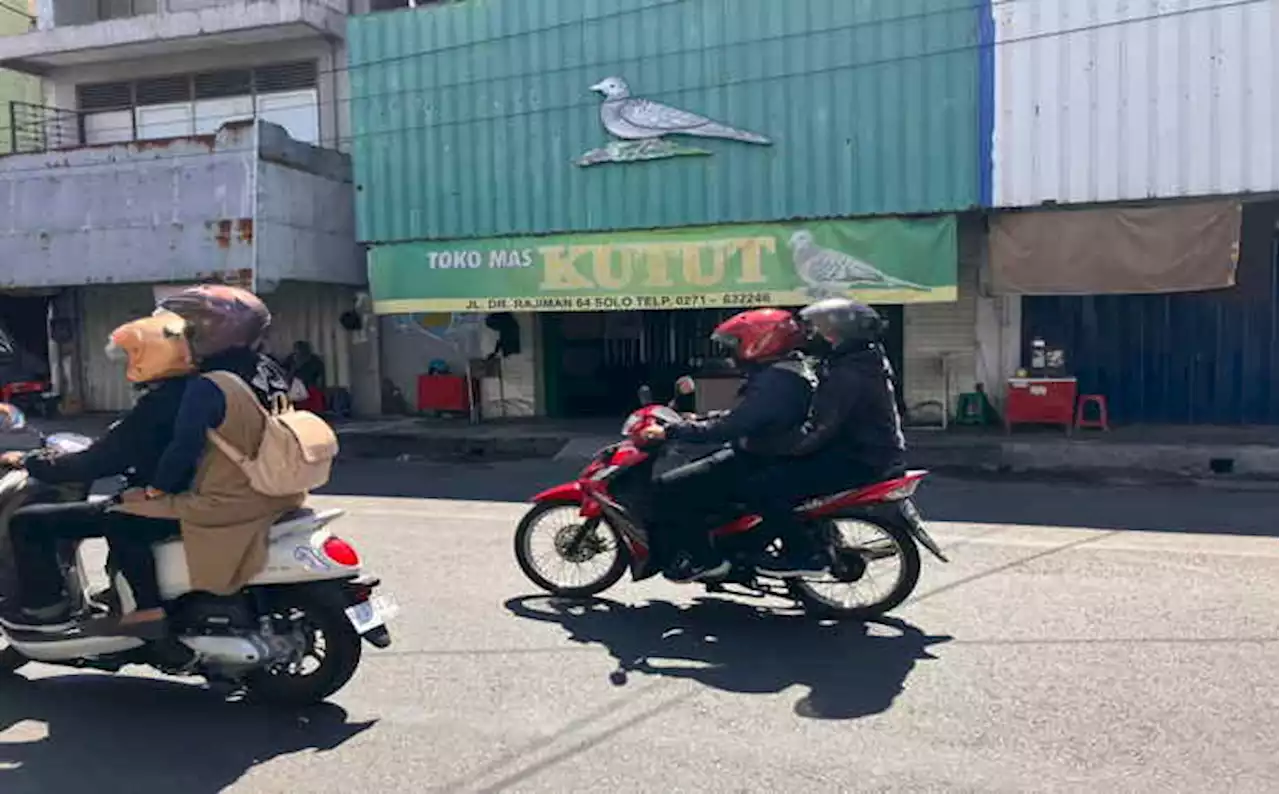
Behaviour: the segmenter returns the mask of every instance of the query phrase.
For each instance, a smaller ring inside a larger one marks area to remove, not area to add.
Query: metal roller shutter
[[[355,290],[349,287],[316,283],[285,281],[273,292],[263,296],[272,313],[272,324],[268,340],[268,351],[283,361],[296,341],[308,341],[325,363],[328,386],[350,388],[350,333],[339,325],[340,315],[354,307]]]
[[[129,410],[135,401],[132,386],[125,378],[123,365],[107,358],[104,351],[108,336],[118,326],[128,321],[149,315],[154,309],[155,301],[151,284],[85,286],[79,290],[81,313],[79,344],[85,410],[92,412],[114,412]]]
[[[904,358],[902,378],[909,419],[917,406],[930,401],[943,402],[947,391],[942,358],[947,357],[950,387],[949,414],[954,414],[958,394],[972,390],[975,383],[977,349],[977,300],[982,242],[981,223],[962,219],[959,232],[958,297],[956,303],[908,305],[904,307]]]

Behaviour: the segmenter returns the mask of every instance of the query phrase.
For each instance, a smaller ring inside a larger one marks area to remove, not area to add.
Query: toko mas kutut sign
[[[955,301],[957,294],[957,236],[955,216],[924,219],[877,219],[789,223],[394,244],[372,249],[368,254],[370,286],[376,313],[511,311],[587,311],[770,306],[799,306],[823,297],[848,296],[870,303],[889,304]]]

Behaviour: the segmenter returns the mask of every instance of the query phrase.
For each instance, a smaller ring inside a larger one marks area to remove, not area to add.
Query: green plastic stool
[[[987,425],[984,404],[984,395],[978,392],[961,393],[958,398],[957,409],[955,420],[955,425],[980,426]]]

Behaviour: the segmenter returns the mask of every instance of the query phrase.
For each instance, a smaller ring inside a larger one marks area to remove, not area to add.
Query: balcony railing
[[[38,153],[53,150],[81,147],[85,144],[83,115],[76,111],[10,100],[8,109],[9,117],[10,152],[15,154],[22,153]]]
[[[274,0],[87,0],[53,0],[53,19],[46,23],[45,27],[63,27],[71,25],[82,25],[111,20],[158,14],[172,14],[223,7],[233,7],[272,2]],[[306,0],[313,4],[327,7],[340,13],[350,13],[350,0]]]

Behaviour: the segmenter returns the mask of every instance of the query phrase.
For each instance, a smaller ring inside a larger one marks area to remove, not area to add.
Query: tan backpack
[[[311,412],[295,409],[284,394],[279,394],[270,412],[262,407],[252,389],[240,378],[230,373],[217,373],[228,376],[224,382],[233,382],[251,398],[252,402],[263,414],[265,422],[261,444],[253,457],[241,451],[213,430],[208,430],[207,437],[245,473],[253,490],[267,496],[288,496],[306,493],[327,483],[330,477],[332,463],[338,452],[338,440],[332,428],[323,419]]]

